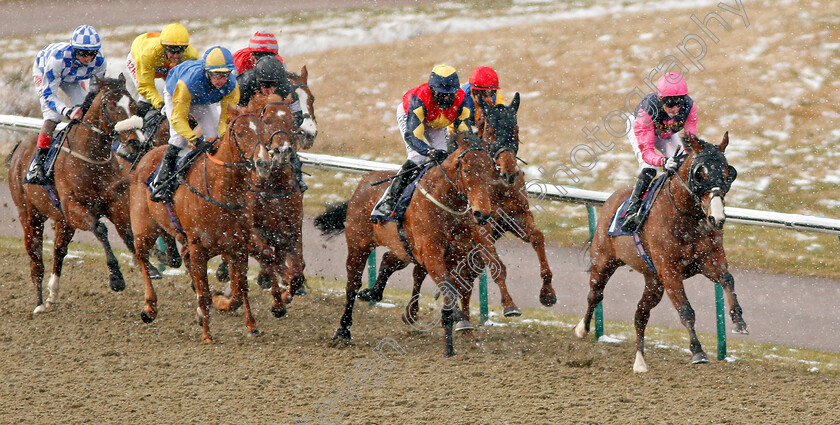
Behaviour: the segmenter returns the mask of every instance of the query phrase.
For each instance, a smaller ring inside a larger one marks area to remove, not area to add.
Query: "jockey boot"
[[[294,174],[295,178],[300,189],[300,192],[303,193],[308,189],[308,185],[304,182],[302,174],[302,164],[297,154],[293,151],[291,158],[291,164]]]
[[[389,187],[384,200],[378,206],[374,211],[380,214],[386,216],[392,215],[397,202],[400,196],[408,185],[416,176],[421,171],[419,167],[409,160],[404,163]]]
[[[152,185],[153,190],[149,198],[154,202],[171,202],[175,187],[176,181],[174,177],[174,171],[178,154],[181,149],[173,145],[169,145],[162,160],[160,170]]]
[[[49,183],[44,167],[46,156],[49,148],[42,148],[38,147],[34,155],[34,159],[29,168],[26,175],[26,179],[30,184],[45,185]]]
[[[641,216],[640,212],[642,200],[644,194],[656,173],[656,170],[652,168],[644,168],[640,174],[630,198],[627,210],[625,216],[625,220],[620,229],[625,232],[635,232],[641,221]]]

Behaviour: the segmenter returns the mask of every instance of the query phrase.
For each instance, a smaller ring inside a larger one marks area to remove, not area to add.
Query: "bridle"
[[[78,120],[73,120],[70,125],[80,124],[95,133],[103,137],[105,141],[119,140],[122,144],[122,140],[119,137],[119,132],[115,130],[116,124],[108,114],[104,104],[106,97],[113,93],[121,93],[131,98],[131,96],[125,88],[114,88],[106,91],[100,94],[100,113],[104,120],[107,128],[111,128],[111,132],[106,132],[93,125],[89,124],[82,119]],[[62,145],[60,149],[65,153],[89,163],[96,165],[102,165],[110,162],[113,156],[113,151],[109,150],[109,154],[107,158],[103,160],[95,160],[73,150],[69,145],[69,137],[65,136],[68,146]]]
[[[450,179],[439,163],[436,164],[440,170],[445,179],[454,190],[460,200],[467,203],[463,210],[459,211],[447,206],[435,198],[427,191],[422,186],[419,181],[416,184],[417,189],[428,199],[434,204],[445,211],[453,215],[459,216],[467,214],[472,208],[468,198],[460,187],[458,183],[463,172],[461,166],[462,160],[466,154],[471,152],[486,151],[483,147],[470,147],[462,151],[457,158],[455,180]]]

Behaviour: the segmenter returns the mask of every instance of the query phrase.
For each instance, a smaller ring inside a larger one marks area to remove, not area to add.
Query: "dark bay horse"
[[[258,331],[249,304],[246,276],[249,241],[253,222],[251,211],[246,205],[249,181],[252,171],[267,176],[268,150],[260,141],[258,134],[259,117],[242,108],[229,108],[230,121],[227,132],[217,144],[217,151],[212,154],[205,152],[193,164],[173,196],[173,210],[186,237],[177,230],[164,203],[151,202],[145,182],[159,163],[166,148],[159,146],[143,157],[132,175],[131,190],[131,220],[137,257],[145,282],[145,305],[140,317],[148,324],[157,317],[157,297],[149,275],[149,253],[157,237],[165,232],[178,238],[185,247],[184,259],[189,271],[198,299],[197,317],[202,329],[202,342],[213,342],[209,327],[209,306],[212,301],[220,311],[230,311],[244,305],[245,319],[248,335],[258,335]],[[210,291],[207,279],[207,263],[210,258],[224,253],[230,263],[232,299]],[[275,299],[275,304],[282,304],[282,300]]]
[[[506,267],[499,257],[494,243],[508,231],[525,241],[531,243],[539,258],[543,283],[538,297],[543,305],[550,306],[556,303],[556,295],[551,285],[552,277],[544,247],[544,236],[536,227],[527,201],[524,178],[517,165],[516,155],[519,147],[519,133],[517,113],[521,98],[517,92],[509,105],[496,105],[482,110],[484,119],[478,122],[478,133],[496,165],[498,177],[489,188],[495,215],[487,224],[474,226],[473,233],[481,255],[472,257],[458,265],[458,276],[467,292],[461,294],[462,312],[468,321],[456,324],[456,330],[468,330],[472,328],[469,323],[469,300],[477,273],[487,265],[495,282],[499,287],[505,316],[518,316],[522,314],[512,299],[506,287]],[[389,275],[408,265],[387,252],[383,259],[377,281],[373,288],[361,290],[360,299],[380,301]],[[426,274],[424,270],[418,269],[413,272],[414,284],[413,299],[419,298],[419,291]],[[406,306],[404,318],[408,323],[416,323],[418,303],[412,302]]]
[[[90,93],[83,106],[86,111],[82,120],[72,122],[54,165],[54,186],[60,208],[55,205],[45,187],[22,183],[35,148],[35,138],[22,142],[10,156],[9,175],[9,186],[23,228],[26,248],[31,264],[31,278],[35,288],[37,304],[34,313],[39,313],[58,301],[59,280],[68,245],[77,229],[93,232],[103,246],[110,273],[110,289],[121,292],[125,287],[124,279],[110,245],[107,228],[99,219],[106,217],[114,224],[120,236],[130,250],[134,250],[129,220],[128,188],[129,182],[111,153],[111,144],[116,139],[128,144],[136,142],[141,120],[133,115],[137,106],[126,89],[124,77],[121,73],[118,79],[97,79],[94,91]],[[48,285],[50,294],[44,305],[41,286],[44,272],[42,253],[44,222],[51,218],[55,223],[54,257],[52,273]]]
[[[590,289],[586,314],[574,330],[575,335],[583,339],[589,331],[594,308],[603,300],[603,291],[609,279],[617,268],[627,264],[645,277],[645,287],[635,315],[636,349],[634,372],[648,371],[644,358],[644,333],[651,311],[667,293],[689,335],[693,364],[710,362],[695,333],[695,314],[687,299],[682,280],[700,273],[723,287],[729,303],[731,319],[736,333],[748,333],[734,289],[734,280],[729,271],[723,244],[724,197],[737,175],[734,167],[728,165],[724,152],[730,140],[726,132],[720,145],[716,146],[690,136],[685,147],[689,152],[677,173],[667,177],[657,193],[649,217],[638,232],[639,239],[653,266],[652,270],[640,255],[632,236],[611,236],[607,234],[611,218],[631,191],[629,187],[616,192],[604,203],[590,249],[591,259]]]
[[[374,186],[370,184],[390,176],[389,172],[371,172],[364,176],[345,207],[331,210],[318,218],[322,230],[340,231],[344,229],[348,248],[346,302],[340,325],[333,339],[337,341],[349,341],[354,303],[361,284],[362,273],[369,255],[376,246],[386,246],[398,260],[406,263],[412,261],[426,270],[442,291],[444,303],[441,314],[441,320],[445,333],[445,356],[453,356],[455,352],[452,342],[452,330],[455,319],[461,320],[460,310],[455,307],[456,289],[451,267],[471,252],[476,245],[471,233],[475,222],[484,224],[491,216],[492,206],[488,189],[496,177],[492,160],[477,138],[471,135],[457,134],[457,148],[443,163],[428,170],[422,178],[405,214],[401,231],[394,222],[372,224],[369,219],[373,207],[386,189],[386,185]]]

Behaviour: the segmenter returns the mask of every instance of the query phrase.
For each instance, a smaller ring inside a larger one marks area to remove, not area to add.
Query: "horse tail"
[[[321,230],[322,235],[330,237],[336,236],[345,230],[345,225],[348,206],[348,202],[344,202],[340,204],[329,206],[325,212],[314,219],[314,224],[317,229]]]
[[[8,156],[6,158],[4,162],[7,168],[11,165],[11,161],[15,152],[21,144],[23,142],[19,140],[12,149]]]

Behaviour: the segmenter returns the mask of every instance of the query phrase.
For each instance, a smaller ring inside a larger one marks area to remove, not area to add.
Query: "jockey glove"
[[[78,106],[75,106],[71,107],[65,107],[63,113],[63,115],[69,119],[73,119],[71,117],[76,110],[81,108]]]
[[[446,159],[446,158],[449,154],[449,152],[445,150],[437,149],[433,149],[429,151],[427,156],[432,160],[439,163]]]
[[[677,172],[679,168],[679,163],[675,157],[669,157],[665,162],[663,166],[663,167],[668,173],[673,174]]]

